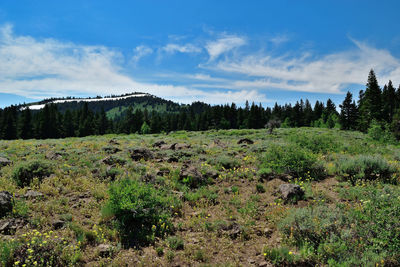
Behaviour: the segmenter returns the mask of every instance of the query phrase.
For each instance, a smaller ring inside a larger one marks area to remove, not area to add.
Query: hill
[[[135,266],[199,266],[203,265],[244,266],[313,266],[317,265],[366,266],[398,266],[400,257],[399,246],[400,229],[399,146],[372,141],[367,135],[357,132],[312,128],[278,129],[271,135],[264,130],[227,130],[199,132],[180,131],[168,134],[136,135],[107,135],[60,139],[0,141],[0,202],[0,262],[6,266]]]

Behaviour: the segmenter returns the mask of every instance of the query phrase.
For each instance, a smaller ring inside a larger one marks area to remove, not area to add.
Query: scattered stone
[[[263,233],[266,238],[270,238],[272,236],[273,232],[273,230],[269,228],[264,228]]]
[[[180,172],[180,180],[189,179],[188,183],[190,187],[195,188],[196,188],[202,184],[204,184],[207,180],[196,167],[187,165],[183,165],[183,166]]]
[[[253,259],[248,259],[248,263],[252,265],[256,264],[255,263],[255,260]]]
[[[159,148],[163,150],[167,150],[171,148],[171,146],[166,144],[164,144],[159,147]]]
[[[7,213],[12,211],[12,198],[13,198],[12,194],[6,191],[1,191],[0,194],[0,218],[5,216]]]
[[[156,184],[156,177],[152,174],[145,174],[145,175],[141,177],[142,182],[153,184]]]
[[[24,196],[25,198],[32,199],[36,198],[43,197],[43,194],[40,192],[32,190],[28,190]]]
[[[116,147],[108,146],[106,147],[101,148],[104,149],[102,150],[109,154],[114,154],[121,151],[122,150]]]
[[[110,166],[118,164],[120,165],[124,165],[126,162],[126,160],[125,160],[117,157],[110,155],[112,156],[109,156],[101,160],[101,163],[103,163],[107,165],[111,165]]]
[[[139,148],[137,149],[131,149],[129,150],[131,158],[135,161],[139,161],[142,159],[146,160],[153,159],[154,157],[154,155],[149,149],[145,148]]]
[[[57,219],[55,220],[54,220],[52,224],[53,228],[53,229],[57,230],[62,228],[64,226],[65,222],[63,220]]]
[[[162,140],[156,142],[151,146],[161,148],[161,146],[166,144],[166,142]]]
[[[210,146],[214,147],[212,146],[217,146],[222,148],[226,148],[227,146],[227,145],[223,143],[220,139],[216,139],[213,141],[213,145]]]
[[[238,142],[238,144],[254,144],[254,140],[253,142],[252,140],[247,138],[242,138],[244,139],[240,139]]]
[[[99,256],[103,258],[111,256],[113,252],[113,248],[114,249],[112,245],[106,244],[100,244],[97,248],[97,250],[99,254]]]
[[[17,230],[22,228],[28,223],[25,219],[21,218],[8,218],[10,219],[1,220],[0,223],[0,233],[7,235],[11,235],[15,233],[16,231]]]
[[[189,144],[175,143],[169,147],[171,148],[169,149],[176,150],[187,149],[191,147],[191,145]]]
[[[48,151],[45,156],[47,158],[45,159],[52,160],[61,160],[63,157],[63,153],[51,151]]]
[[[0,157],[0,168],[5,166],[13,164],[12,163],[12,161],[6,158],[2,157]]]
[[[170,174],[170,170],[168,169],[161,169],[163,170],[159,170],[157,173],[157,176],[168,176]]]
[[[273,265],[269,265],[267,261],[264,260],[258,263],[258,265],[260,267],[266,267],[271,266]]]
[[[204,176],[208,178],[210,178],[214,179],[218,178],[219,175],[218,172],[212,169],[208,169],[210,170],[207,170]]]
[[[171,156],[166,159],[168,163],[178,162],[180,160],[178,158],[174,156]]]
[[[228,228],[229,229],[228,234],[231,239],[235,239],[238,238],[241,233],[241,229],[239,224],[235,223],[231,224]]]
[[[111,139],[109,142],[109,144],[114,145],[120,145],[120,143],[115,139]]]
[[[283,200],[291,200],[289,199],[300,200],[304,195],[304,191],[299,185],[293,184],[283,184],[279,186],[279,190],[281,194]]]

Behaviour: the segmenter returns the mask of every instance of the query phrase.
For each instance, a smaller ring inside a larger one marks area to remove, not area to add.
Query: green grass
[[[40,262],[39,254],[45,260],[56,265],[81,266],[119,266],[127,264],[149,266],[187,265],[248,266],[250,258],[257,263],[264,261],[279,266],[298,265],[341,266],[399,266],[400,206],[400,146],[393,142],[376,141],[367,134],[334,129],[308,128],[280,128],[271,135],[265,130],[226,130],[199,132],[180,131],[168,134],[90,136],[82,138],[0,141],[1,154],[14,162],[0,169],[0,191],[6,190],[13,195],[13,210],[1,219],[22,224],[6,233],[0,233],[0,266],[13,266],[17,260],[20,266],[32,264],[31,259]],[[277,188],[283,183],[295,183],[305,190],[305,197],[298,201],[282,201]],[[207,179],[196,187],[181,178],[179,173],[188,166],[194,168]],[[131,160],[129,150],[141,147],[149,148],[155,154],[155,159],[136,161]],[[161,139],[168,144],[185,143],[192,147],[179,150],[162,150],[151,146]],[[36,198],[24,198],[28,189],[40,192],[44,196]],[[59,152],[63,157],[56,160],[45,159],[49,152]],[[244,146],[237,144],[240,138],[250,138],[255,144]],[[101,256],[99,245],[108,246],[113,253]],[[62,226],[56,229],[55,220],[62,220]],[[179,161],[167,162],[170,157],[177,157]],[[121,151],[112,154],[114,146]],[[30,249],[36,253],[29,259]],[[112,138],[120,144],[109,143]],[[106,164],[101,161],[111,156]]]

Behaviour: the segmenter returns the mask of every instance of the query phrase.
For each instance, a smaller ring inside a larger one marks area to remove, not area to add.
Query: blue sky
[[[214,104],[221,104],[233,102],[240,104],[247,100],[270,106],[276,101],[280,103],[293,102],[301,98],[326,101],[330,96],[337,104],[342,101],[347,90],[351,91],[357,96],[359,90],[364,88],[369,69],[374,68],[381,86],[391,79],[397,88],[400,82],[400,35],[398,13],[400,1],[310,1],[237,1],[233,0],[203,1],[134,1],[72,0],[66,1],[2,0],[0,4],[0,106],[32,101],[46,97],[107,95],[141,91],[183,103],[188,103],[198,100]]]

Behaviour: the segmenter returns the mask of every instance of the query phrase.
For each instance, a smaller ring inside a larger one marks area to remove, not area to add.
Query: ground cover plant
[[[169,266],[174,265],[215,266],[398,266],[400,257],[400,201],[399,172],[400,148],[393,142],[383,142],[363,133],[319,128],[277,128],[270,134],[267,129],[253,130],[214,130],[203,132],[173,132],[169,134],[127,135],[108,135],[61,139],[0,141],[1,157],[8,159],[7,164],[0,165],[0,266]]]

